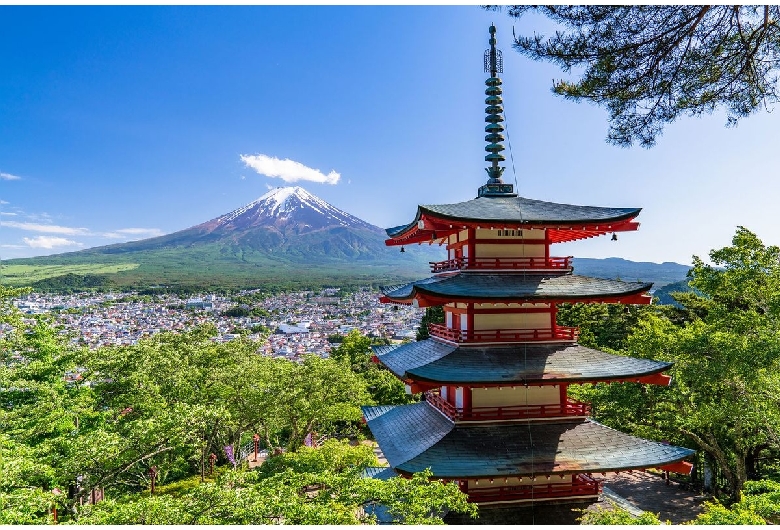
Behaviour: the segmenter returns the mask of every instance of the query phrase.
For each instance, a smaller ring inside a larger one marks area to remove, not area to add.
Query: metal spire
[[[490,162],[491,166],[485,169],[489,177],[487,183],[479,188],[479,196],[516,196],[512,184],[506,184],[502,181],[501,176],[505,168],[499,166],[499,162],[504,162],[505,158],[501,153],[505,148],[500,142],[504,141],[503,132],[504,128],[501,124],[504,120],[503,116],[501,80],[497,75],[503,72],[503,59],[501,51],[496,48],[496,27],[492,24],[489,29],[490,37],[489,41],[490,49],[485,51],[484,58],[484,68],[491,76],[484,82],[487,86],[485,92],[486,115],[485,140],[489,144],[484,148],[488,153],[485,157],[485,161]]]

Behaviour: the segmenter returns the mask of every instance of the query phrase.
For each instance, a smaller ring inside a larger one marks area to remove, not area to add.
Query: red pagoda
[[[486,82],[487,183],[479,188],[477,198],[457,204],[420,205],[412,223],[389,229],[387,246],[434,242],[446,246],[449,259],[431,264],[432,277],[385,290],[382,302],[422,307],[443,306],[445,323],[429,326],[430,338],[413,343],[374,347],[375,358],[404,382],[411,393],[424,392],[424,401],[410,405],[363,407],[364,417],[391,467],[370,472],[373,476],[408,475],[430,468],[434,478],[457,482],[472,502],[488,505],[534,501],[587,500],[597,498],[601,485],[594,476],[612,472],[653,468],[690,473],[691,465],[683,461],[694,451],[623,434],[589,418],[589,405],[568,398],[567,389],[572,383],[627,382],[667,385],[669,363],[609,354],[578,345],[578,329],[556,324],[557,305],[565,302],[648,304],[651,284],[585,277],[573,274],[571,258],[550,255],[553,244],[637,229],[638,208],[611,208],[552,203],[518,197],[513,185],[502,182],[503,163],[501,52],[496,49],[495,26],[490,27],[490,49],[485,52]]]

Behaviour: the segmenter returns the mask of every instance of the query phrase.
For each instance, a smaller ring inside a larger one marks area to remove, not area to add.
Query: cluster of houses
[[[80,293],[68,295],[30,294],[13,301],[17,308],[26,314],[49,314],[55,325],[75,343],[93,348],[109,345],[132,345],[143,338],[164,331],[181,332],[209,322],[217,327],[218,334],[215,340],[224,342],[243,336],[260,341],[259,351],[266,355],[297,360],[303,355],[311,353],[327,357],[334,342],[354,329],[368,336],[396,341],[413,340],[423,312],[411,307],[380,305],[378,292],[367,289],[344,294],[337,287],[320,291],[304,291],[265,296],[257,291],[243,291],[234,297],[209,294],[185,298],[170,294],[140,296],[136,293]],[[241,316],[233,316],[237,307],[242,307]]]

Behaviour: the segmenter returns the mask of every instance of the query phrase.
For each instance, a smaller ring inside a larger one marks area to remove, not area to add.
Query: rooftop
[[[523,384],[555,381],[570,382],[601,381],[619,379],[628,379],[660,373],[672,367],[671,363],[615,355],[584,347],[577,344],[560,343],[548,344],[522,344],[485,347],[470,346],[462,347],[445,344],[432,339],[397,345],[373,347],[375,353],[383,364],[400,378],[445,384]]]
[[[422,402],[417,404],[397,406],[363,407],[364,415],[390,466],[402,473],[414,473],[430,468],[436,478],[481,478],[554,474],[589,473],[651,468],[678,462],[693,454],[692,450],[646,440],[625,434],[590,420],[461,426],[457,426],[429,404]]]

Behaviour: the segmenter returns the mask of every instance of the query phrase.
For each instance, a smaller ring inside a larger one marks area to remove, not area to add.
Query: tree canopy
[[[609,113],[608,142],[622,146],[629,146],[636,142],[645,147],[654,146],[665,125],[684,115],[696,116],[722,108],[726,111],[728,126],[762,108],[768,109],[778,101],[777,72],[780,67],[780,6],[682,5],[638,5],[620,6],[587,5],[583,6],[510,6],[505,9],[509,16],[519,18],[529,12],[539,13],[559,24],[562,29],[549,38],[539,34],[516,37],[514,47],[532,59],[554,62],[566,72],[582,72],[579,79],[554,81],[553,92],[575,101],[589,101],[605,107]]]
[[[476,512],[456,485],[430,480],[430,474],[382,481],[360,475],[367,465],[378,465],[371,447],[329,439],[318,448],[306,447],[306,439],[339,435],[347,430],[359,440],[362,427],[360,405],[379,401],[408,402],[402,384],[389,372],[370,362],[369,340],[356,331],[348,335],[330,360],[308,354],[300,363],[258,355],[258,343],[244,337],[221,344],[212,325],[196,327],[182,333],[163,332],[128,346],[104,347],[92,352],[77,346],[40,316],[23,315],[9,300],[24,293],[0,286],[0,524],[45,524],[53,521],[53,508],[58,510],[59,521],[86,524],[348,524],[373,522],[377,504],[396,521],[413,524],[439,523],[445,511]],[[244,456],[255,432],[272,455],[261,467],[250,471]],[[93,494],[106,499],[95,504],[83,503]]]

